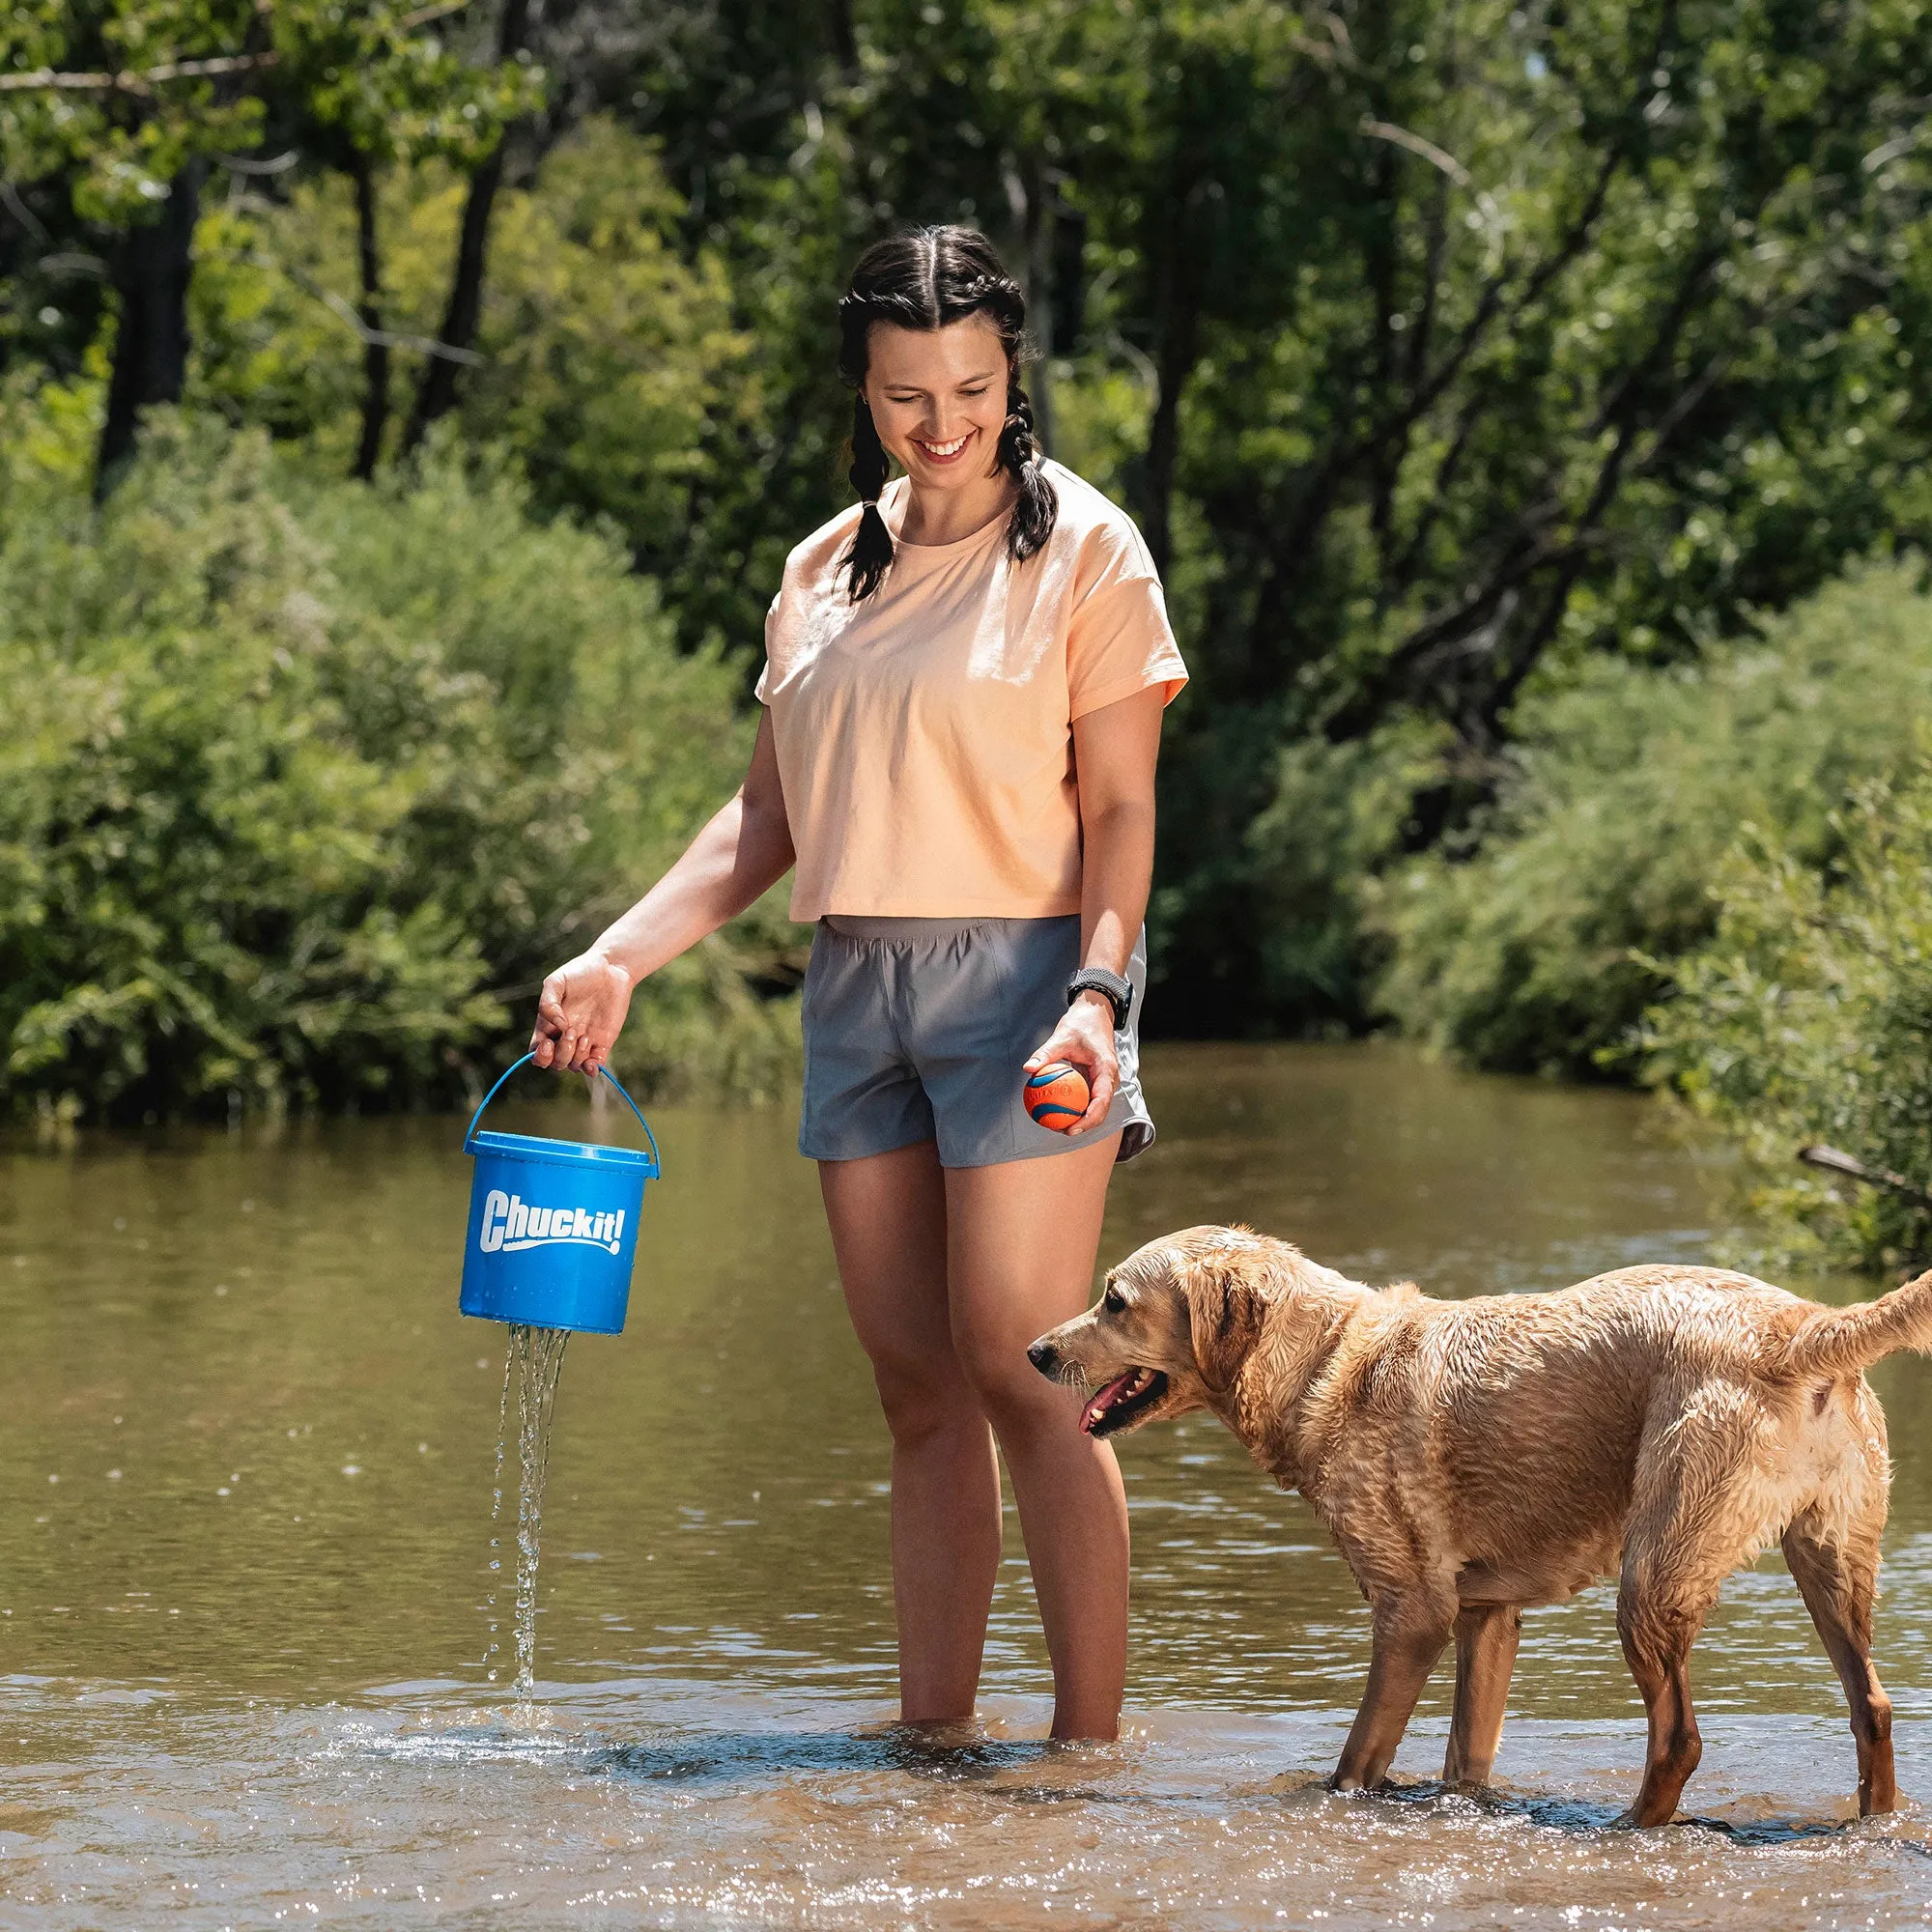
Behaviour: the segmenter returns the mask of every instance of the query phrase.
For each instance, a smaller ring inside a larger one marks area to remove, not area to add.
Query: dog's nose
[[[1034,1343],[1027,1350],[1028,1359],[1036,1369],[1043,1374],[1051,1374],[1057,1360],[1057,1350],[1051,1343],[1043,1339]]]

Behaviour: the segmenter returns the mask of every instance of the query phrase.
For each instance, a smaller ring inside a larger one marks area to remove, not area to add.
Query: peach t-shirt
[[[797,866],[790,916],[805,923],[828,914],[892,917],[1052,917],[1080,910],[1081,844],[1071,721],[1155,685],[1170,701],[1186,680],[1151,558],[1130,518],[1061,465],[1046,464],[1060,508],[1045,549],[1019,566],[1007,556],[1005,516],[954,544],[898,545],[891,570],[871,596],[854,606],[840,565],[862,513],[855,505],[793,550],[766,622],[767,662],[756,694],[769,707]],[[903,478],[880,498],[888,525],[896,531],[904,511]]]

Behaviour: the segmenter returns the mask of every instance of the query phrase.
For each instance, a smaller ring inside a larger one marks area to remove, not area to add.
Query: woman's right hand
[[[572,958],[546,978],[539,997],[537,1017],[529,1047],[539,1066],[593,1073],[604,1065],[625,1021],[634,986],[630,974],[594,950]]]

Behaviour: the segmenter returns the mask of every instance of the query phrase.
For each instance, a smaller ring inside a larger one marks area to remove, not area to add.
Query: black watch
[[[1069,1007],[1082,991],[1092,990],[1103,993],[1113,1009],[1115,1031],[1126,1030],[1132,1008],[1133,986],[1126,979],[1097,967],[1085,967],[1075,973],[1066,983],[1066,1002]]]

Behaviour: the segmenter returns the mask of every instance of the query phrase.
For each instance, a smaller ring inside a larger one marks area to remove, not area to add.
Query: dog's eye
[[[1125,1298],[1118,1289],[1110,1284],[1107,1288],[1103,1296],[1103,1306],[1108,1312],[1117,1313],[1123,1312],[1126,1306]]]

